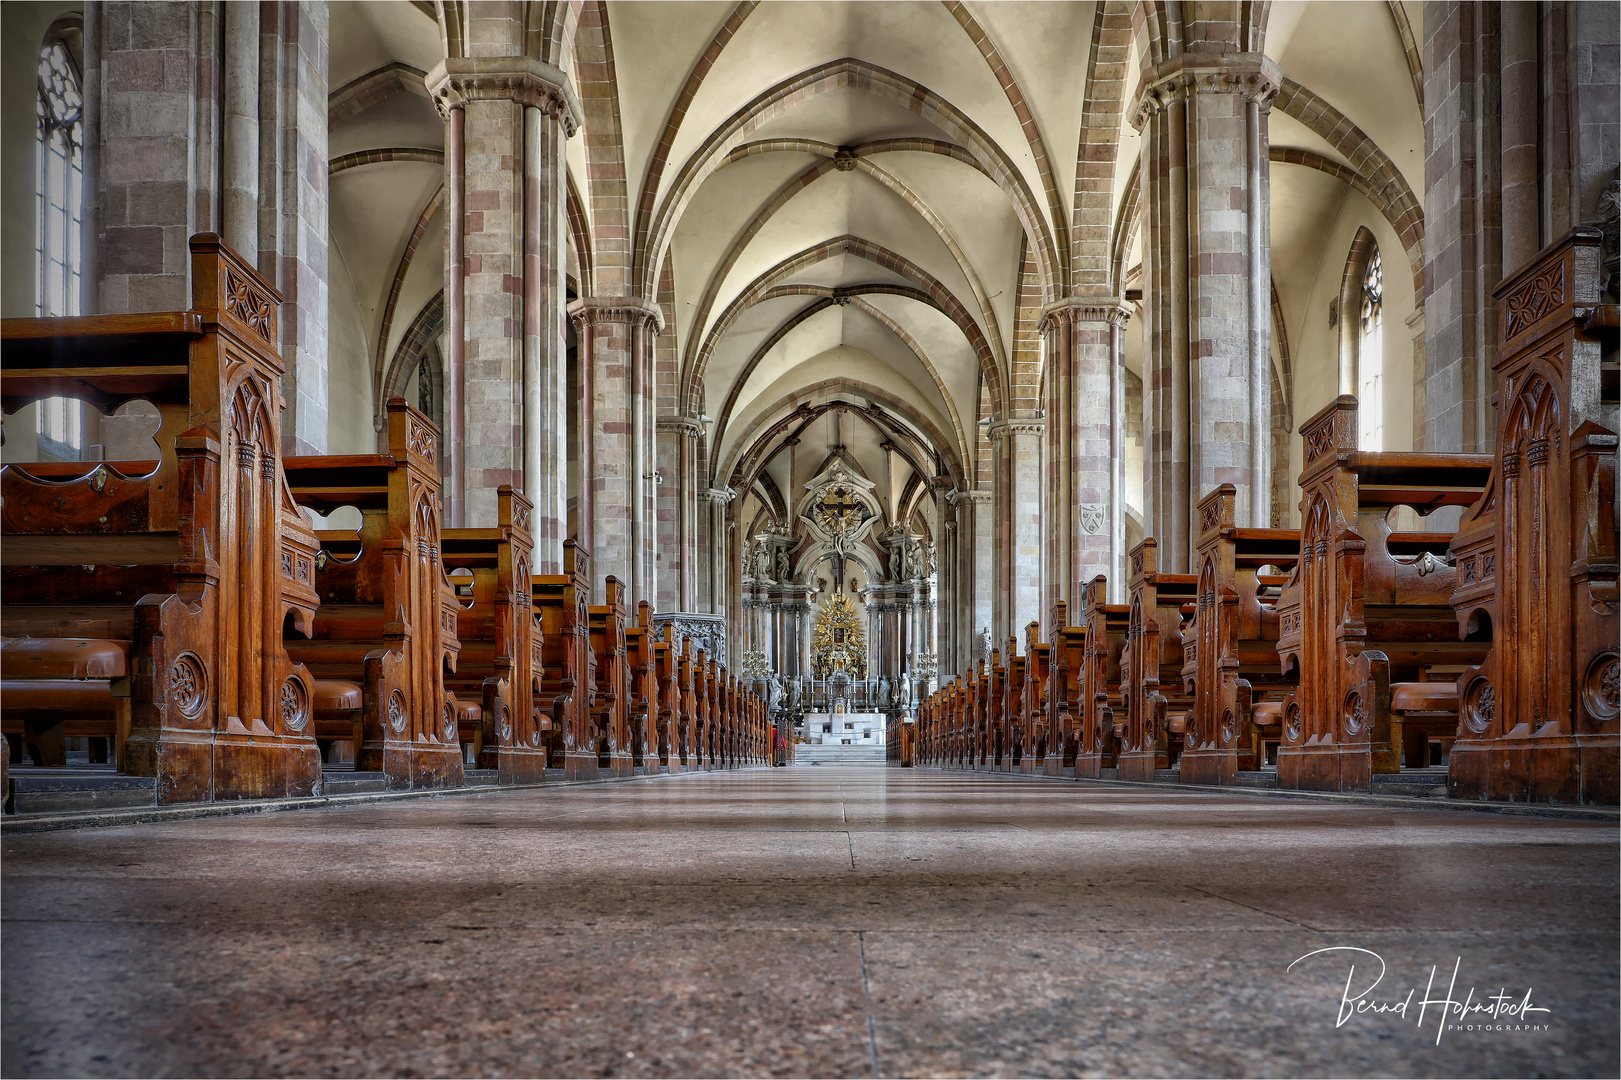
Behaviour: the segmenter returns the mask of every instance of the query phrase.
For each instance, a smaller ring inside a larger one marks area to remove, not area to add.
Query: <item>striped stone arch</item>
[[[582,109],[582,132],[587,163],[586,192],[589,202],[589,257],[581,256],[579,287],[583,296],[628,294],[631,266],[629,200],[613,43],[605,0],[588,0],[581,8],[574,52],[574,78]],[[571,206],[570,230],[576,232],[575,215]],[[571,202],[579,193],[570,190]]]
[[[985,60],[991,72],[1003,89],[1009,103],[1021,125],[1043,186],[1063,279],[1059,283],[1060,288],[1067,286],[1070,274],[1069,255],[1069,235],[1064,208],[1060,198],[1047,151],[1035,116],[1025,99],[1017,81],[988,31],[976,21],[967,6],[959,0],[940,0],[943,5],[963,29]]]
[[[1076,168],[1071,264],[1072,281],[1077,295],[1118,295],[1119,274],[1114,270],[1112,216],[1115,176],[1118,166],[1119,135],[1128,84],[1132,3],[1127,0],[1106,0],[1097,4],[1086,66],[1085,89]]]

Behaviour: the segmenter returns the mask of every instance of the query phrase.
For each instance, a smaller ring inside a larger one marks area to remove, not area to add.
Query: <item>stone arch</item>
[[[388,162],[413,162],[444,165],[444,155],[442,151],[427,148],[405,147],[386,147],[353,152],[332,159],[329,163],[329,177],[357,167]]]
[[[878,419],[885,418],[879,405],[895,413],[928,440],[927,446],[959,488],[965,486],[963,464],[948,440],[921,412],[909,403],[879,387],[856,380],[839,378],[826,380],[791,392],[762,410],[733,445],[712,475],[712,479],[726,476],[741,479],[746,461],[760,448],[797,425],[808,423],[835,406],[856,410]],[[854,397],[864,398],[876,404],[864,407],[847,400],[831,400],[814,406],[807,403],[826,393],[842,392]],[[907,432],[905,426],[891,422],[891,430],[923,445],[917,435]],[[782,408],[798,406],[779,416]]]
[[[647,256],[648,242],[664,170],[682,122],[705,78],[744,21],[757,5],[759,0],[741,0],[699,56],[671,107],[661,128],[659,139],[650,155],[637,209],[632,248],[633,266],[640,268],[637,279],[648,276],[647,264],[660,269],[664,259],[652,260]]]
[[[1118,295],[1118,278],[1112,256],[1113,224],[1111,217],[1122,111],[1127,91],[1127,67],[1131,38],[1131,3],[1121,0],[1104,0],[1095,11],[1085,77],[1086,96],[1083,106],[1076,167],[1071,264],[1072,283],[1078,295],[1104,294]]]
[[[675,225],[705,179],[719,167],[719,162],[752,131],[815,96],[840,89],[856,89],[883,98],[929,120],[969,150],[1008,197],[1027,236],[1035,238],[1043,287],[1055,291],[1062,280],[1061,265],[1043,214],[1023,178],[1006,153],[967,116],[935,92],[899,74],[855,58],[845,56],[777,84],[746,104],[714,130],[681,170],[654,217],[645,246],[637,248],[637,284],[645,293],[673,235]]]
[[[580,276],[581,295],[622,295],[628,292],[631,257],[629,246],[629,199],[626,176],[624,145],[613,43],[606,0],[590,0],[582,5],[574,53],[575,61],[574,76],[581,104],[587,166],[586,186],[590,202],[591,275],[586,274],[583,257]],[[576,224],[571,213],[571,233]],[[571,190],[571,199],[579,196]]]
[[[1423,207],[1395,165],[1370,137],[1331,104],[1294,80],[1285,76],[1273,106],[1303,124],[1335,147],[1367,185],[1364,192],[1391,224],[1414,270],[1415,297],[1424,297],[1422,277],[1425,227]]]
[[[404,250],[396,266],[380,324],[373,358],[373,386],[380,387],[384,379],[386,364],[386,350],[404,281],[430,221],[442,206],[446,195],[446,187],[441,183],[422,209]],[[381,431],[387,397],[379,397],[376,402],[377,414],[377,430]]]
[[[784,260],[755,279],[729,306],[709,332],[692,366],[684,374],[681,395],[686,411],[695,415],[707,365],[717,344],[744,310],[767,298],[764,294],[777,282],[805,268],[837,255],[849,254],[862,258],[912,281],[934,306],[958,325],[972,345],[995,402],[1002,405],[1005,392],[1002,375],[983,331],[953,294],[924,270],[903,256],[858,237],[847,235],[823,242]]]
[[[924,220],[947,248],[974,293],[998,366],[1006,363],[997,317],[976,271],[947,225],[913,191],[884,169],[864,159],[865,155],[903,150],[943,154],[979,167],[960,147],[931,140],[924,146],[892,146],[887,144],[926,142],[922,140],[886,140],[845,151],[827,144],[801,140],[773,140],[785,144],[779,149],[810,153],[825,153],[825,159],[783,185],[734,239],[710,275],[706,288],[692,316],[695,329],[706,326],[715,300],[727,276],[759,231],[795,196],[832,170],[860,169],[904,201]],[[704,335],[689,335],[684,364],[690,367],[695,361]],[[715,171],[750,155],[737,156],[734,150]],[[963,157],[958,157],[950,150],[962,151]]]
[[[378,432],[383,430],[387,401],[394,397],[403,396],[413,373],[432,349],[445,327],[445,294],[442,289],[418,312],[399,343],[377,387],[377,415],[373,422]]]
[[[977,48],[1004,92],[1010,106],[1020,121],[1046,195],[1063,280],[1057,283],[1060,289],[1068,285],[1070,273],[1069,256],[1069,232],[1064,211],[1039,125],[1014,76],[991,36],[974,18],[971,12],[961,0],[940,0]]]

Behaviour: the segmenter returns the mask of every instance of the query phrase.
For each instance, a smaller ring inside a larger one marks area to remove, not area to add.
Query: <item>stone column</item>
[[[1497,310],[1491,294],[1501,276],[1501,169],[1498,19],[1510,6],[1429,1],[1424,8],[1426,137],[1425,244],[1425,450],[1451,452],[1490,452],[1493,435],[1491,405]],[[1442,510],[1448,528],[1456,521],[1456,511]]]
[[[989,638],[995,617],[994,597],[999,590],[994,561],[994,520],[992,492],[987,490],[959,492],[955,497],[962,517],[960,533],[967,538],[961,560],[961,578],[964,584],[958,610],[969,625],[958,635],[958,671],[968,672],[977,660],[975,645],[982,631]]]
[[[1267,113],[1282,79],[1275,65],[1261,54],[1188,51],[1143,70],[1134,124],[1142,134],[1144,296],[1148,439],[1145,471],[1151,533],[1159,540],[1162,567],[1183,572],[1189,567],[1197,500],[1223,482],[1237,487],[1239,520],[1261,528],[1269,525],[1270,330],[1268,144]]]
[[[497,488],[506,482],[523,489],[533,503],[534,572],[560,573],[567,518],[565,263],[565,142],[576,131],[579,108],[565,74],[549,64],[516,54],[448,58],[426,76],[431,95],[451,126],[446,170],[459,169],[446,183],[461,205],[448,227],[457,234],[450,247],[461,263],[447,266],[448,307],[461,313],[460,356],[454,354],[446,379],[459,392],[460,416],[446,426],[462,428],[462,442],[449,444],[452,488],[461,492],[460,525],[481,526],[495,521]],[[484,52],[508,51],[508,43],[489,43]]]
[[[995,451],[993,481],[995,536],[995,589],[993,601],[993,632],[998,642],[1020,633],[1024,625],[1040,616],[1042,575],[1042,476],[1041,472],[1043,421],[1025,418],[993,423],[989,432]]]
[[[189,305],[189,235],[219,227],[216,199],[217,124],[219,4],[175,2],[113,2],[88,6],[86,29],[87,90],[97,96],[86,103],[87,134],[96,137],[86,148],[94,157],[100,190],[86,192],[92,221],[85,230],[96,236],[94,289],[83,310],[113,314],[184,309]]]
[[[587,297],[568,305],[580,331],[582,357],[590,355],[591,405],[589,483],[592,489],[589,540],[599,581],[611,574],[627,584],[632,605],[644,599],[657,601],[654,561],[655,480],[655,446],[653,422],[653,343],[664,322],[657,306],[632,297]]]
[[[287,454],[323,454],[327,451],[330,419],[328,308],[329,304],[328,141],[329,8],[323,0],[303,0],[297,3],[264,4],[260,16],[258,267],[285,297],[280,348],[286,371],[282,387],[288,406],[283,418],[283,449]],[[240,4],[224,5],[234,17]]]
[[[657,508],[659,526],[658,553],[658,610],[693,610],[696,593],[697,568],[695,564],[697,523],[696,446],[703,433],[703,426],[695,417],[665,416],[657,419],[658,467],[664,481],[657,489]]]
[[[257,264],[259,225],[260,134],[259,129],[261,39],[259,3],[227,5],[224,12],[225,63],[223,73],[224,92],[223,145],[223,200],[221,233],[226,243],[240,253],[248,262]]]
[[[1130,311],[1118,298],[1069,299],[1046,307],[1042,319],[1048,353],[1046,453],[1048,474],[1045,516],[1049,537],[1042,623],[1045,628],[1055,601],[1064,600],[1072,611],[1080,611],[1082,585],[1099,574],[1107,575],[1111,598],[1124,595],[1124,433],[1125,409],[1123,329]]]
[[[716,614],[725,614],[728,588],[727,573],[727,555],[730,527],[727,510],[735,494],[728,488],[709,488],[704,491],[707,512],[699,542],[700,549],[707,545],[708,559],[709,595],[707,599],[707,611]]]
[[[183,309],[190,303],[188,240],[195,232],[218,232],[262,272],[284,297],[278,348],[285,363],[283,445],[288,453],[324,453],[328,444],[328,202],[327,163],[328,9],[324,0],[257,4],[111,2],[89,5],[86,12],[87,235],[93,238],[84,310],[114,314]],[[104,420],[102,436],[111,457],[125,453],[123,428],[145,422],[137,416]]]

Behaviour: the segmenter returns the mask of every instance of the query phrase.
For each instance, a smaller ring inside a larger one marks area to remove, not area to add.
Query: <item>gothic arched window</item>
[[[1359,448],[1366,450],[1382,450],[1382,360],[1382,258],[1376,247],[1369,261],[1362,281],[1358,350],[1359,385],[1358,390]]]
[[[81,314],[81,233],[83,190],[83,103],[79,70],[71,46],[77,42],[78,26],[59,24],[53,26],[40,51],[37,68],[36,233],[36,313],[41,316],[72,316]],[[38,431],[42,449],[56,456],[77,458],[82,447],[81,403],[74,399],[54,398],[41,401],[38,407]]]

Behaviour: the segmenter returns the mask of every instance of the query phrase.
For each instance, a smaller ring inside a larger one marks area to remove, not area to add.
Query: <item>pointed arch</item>
[[[802,269],[839,255],[854,255],[906,278],[929,297],[931,304],[956,323],[968,339],[978,359],[982,374],[999,408],[1005,399],[1004,380],[988,341],[978,324],[950,291],[923,269],[897,253],[858,237],[846,234],[823,242],[787,258],[759,276],[732,302],[710,330],[692,366],[683,373],[681,397],[688,412],[698,408],[704,375],[715,348],[738,317],[748,308],[766,299],[764,294],[774,285]]]
[[[840,89],[857,89],[896,104],[926,119],[970,151],[1009,200],[1027,236],[1034,239],[1044,288],[1056,291],[1062,279],[1061,265],[1044,215],[1024,179],[1006,152],[966,115],[941,96],[907,77],[850,56],[828,63],[777,84],[750,101],[716,128],[682,168],[654,216],[645,246],[636,251],[637,281],[641,292],[650,293],[652,279],[672,239],[677,223],[702,184],[719,166],[720,162],[755,129],[817,96]]]

